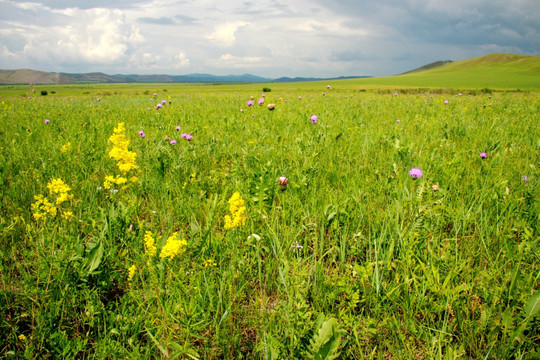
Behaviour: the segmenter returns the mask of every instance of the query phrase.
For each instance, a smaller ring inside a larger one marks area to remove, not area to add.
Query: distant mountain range
[[[250,74],[218,76],[209,74],[165,75],[140,75],[136,74],[122,75],[110,75],[99,72],[85,73],[58,73],[38,71],[29,69],[20,69],[18,70],[0,70],[0,84],[25,84],[29,83],[46,84],[63,84],[86,83],[251,83],[294,82],[317,81],[361,78],[365,78],[370,76],[354,76],[327,78],[309,78],[297,77],[293,78],[285,77],[274,79],[261,77]]]

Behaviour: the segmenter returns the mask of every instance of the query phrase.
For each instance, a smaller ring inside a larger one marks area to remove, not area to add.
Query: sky
[[[386,76],[401,73],[438,60],[460,60],[495,53],[510,53],[540,56],[540,0],[310,0],[264,0],[60,0],[22,1],[0,0],[0,69],[16,69],[27,68],[44,71],[73,73],[102,72],[109,74],[162,74],[179,75],[195,73],[208,73],[216,75],[243,74],[247,73],[270,78],[289,77]]]

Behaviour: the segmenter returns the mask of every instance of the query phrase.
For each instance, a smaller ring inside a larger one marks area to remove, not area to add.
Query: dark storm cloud
[[[377,26],[383,25],[392,31],[394,37],[413,42],[419,42],[464,45],[493,45],[518,48],[524,53],[538,54],[540,50],[540,1],[536,0],[510,1],[463,0],[422,2],[418,1],[403,1],[359,2],[351,0],[317,0],[319,5],[339,14],[355,17],[357,21],[351,20],[346,25],[354,28],[357,24]]]

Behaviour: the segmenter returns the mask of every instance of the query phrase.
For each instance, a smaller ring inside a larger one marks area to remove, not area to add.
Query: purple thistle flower
[[[396,123],[400,123],[400,120],[398,119],[397,118]]]
[[[163,101],[160,103],[165,104],[168,102],[166,100],[161,100]]]
[[[409,175],[413,178],[421,178],[423,175],[422,171],[420,169],[416,168],[412,168],[409,172]]]
[[[102,100],[98,97],[97,100],[98,101]]]
[[[171,140],[170,143],[172,145],[174,145],[178,142],[175,140]]]
[[[141,130],[137,133],[142,136],[144,133],[144,132],[145,131]]]
[[[529,181],[528,182],[528,177],[526,175],[522,175],[522,179],[523,179],[525,185],[528,185]]]
[[[50,120],[48,119],[46,119],[44,120],[45,124],[49,124]]]
[[[160,103],[159,102],[156,106],[156,109],[158,109],[162,108],[162,104]]]
[[[181,128],[180,126],[176,126],[176,130],[178,131],[182,129]]]
[[[301,100],[303,98],[300,96],[298,96],[298,99]]]
[[[313,114],[311,117],[312,124],[317,124],[318,118],[318,116]]]
[[[259,106],[263,105],[265,100],[263,99],[265,98],[261,98],[258,100],[258,104]]]
[[[483,159],[487,158],[487,153],[485,152],[481,152],[480,155],[481,158]]]
[[[143,138],[145,138],[146,134],[145,136],[145,133],[142,133],[141,136]]]
[[[450,101],[446,100],[445,99],[444,104],[448,104],[449,102]]]
[[[250,100],[247,102],[247,106],[253,106],[253,104],[254,104],[252,100]]]
[[[157,93],[154,93],[153,96],[156,97],[157,97]]]
[[[264,92],[262,95],[261,93],[261,97],[265,97],[265,96]]]
[[[332,87],[329,85],[327,85],[327,89],[330,89]]]

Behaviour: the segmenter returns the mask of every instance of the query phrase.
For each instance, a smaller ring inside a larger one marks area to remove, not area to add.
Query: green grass
[[[9,358],[178,358],[328,359],[333,358],[424,359],[535,358],[540,354],[540,280],[539,234],[540,98],[532,93],[428,92],[361,91],[341,83],[327,90],[325,84],[272,85],[265,102],[277,104],[275,110],[245,104],[260,97],[259,85],[187,86],[163,84],[49,87],[49,96],[32,96],[28,87],[4,88],[0,94],[0,182],[2,193],[0,212],[0,355]],[[112,191],[104,188],[105,176],[121,174],[110,154],[113,129],[124,122],[130,150],[136,153],[139,181]],[[60,206],[59,212],[72,211],[73,217],[36,220],[31,206],[39,194],[54,200],[46,185],[58,177],[70,186],[74,198]],[[236,191],[246,201],[246,225],[226,231],[224,216],[230,214],[228,201]],[[185,252],[172,259],[160,259],[159,251],[174,232],[188,243]],[[159,253],[151,257],[145,252],[145,232],[152,232]],[[407,174],[413,166],[423,170],[423,177],[415,180]],[[286,190],[278,185],[280,175],[289,178]],[[162,98],[168,102],[160,111],[153,108]],[[183,132],[193,135],[192,142],[180,137]],[[317,125],[310,121],[311,114],[319,116]],[[136,266],[132,280],[127,269]]]
[[[480,89],[485,88],[536,91],[540,90],[540,57],[508,54],[492,54],[482,57],[458,61],[443,66],[428,70],[407,74],[385,77],[363,79],[345,80],[342,85],[349,86],[366,87],[370,86],[409,87],[432,87],[462,89]]]

